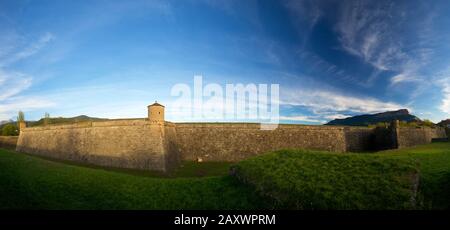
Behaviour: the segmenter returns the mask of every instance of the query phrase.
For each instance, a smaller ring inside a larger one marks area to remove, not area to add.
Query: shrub
[[[374,125],[373,124],[368,126],[370,128],[388,128],[390,124],[386,122],[379,122]]]
[[[5,136],[17,136],[19,134],[17,125],[10,123],[12,124],[9,124],[5,125],[2,129],[2,135]]]
[[[435,127],[436,125],[431,121],[426,119],[426,121],[425,119],[422,123],[422,126],[431,127]]]

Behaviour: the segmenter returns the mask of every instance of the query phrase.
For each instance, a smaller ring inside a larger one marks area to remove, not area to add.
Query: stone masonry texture
[[[54,158],[74,161],[104,166],[162,171],[168,171],[177,166],[181,160],[224,161],[233,162],[270,151],[284,149],[301,149],[320,150],[338,152],[359,152],[396,147],[401,148],[421,144],[430,143],[433,138],[446,138],[445,129],[437,128],[397,128],[391,131],[379,132],[374,129],[361,127],[325,126],[290,125],[280,125],[276,130],[261,130],[259,124],[245,123],[176,123],[155,121],[144,119],[113,120],[81,123],[70,125],[54,125],[24,128],[20,133],[17,143],[16,151]]]

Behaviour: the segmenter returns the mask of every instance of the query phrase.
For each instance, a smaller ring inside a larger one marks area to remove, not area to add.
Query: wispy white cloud
[[[442,95],[442,101],[440,107],[439,107],[441,111],[450,115],[450,78],[449,78],[444,81],[443,80]]]
[[[47,99],[39,97],[13,97],[6,100],[1,101],[0,108],[0,120],[7,120],[12,118],[16,116],[19,110],[26,112],[31,111],[38,109],[47,108],[55,106],[55,103]]]
[[[55,38],[54,35],[48,32],[46,33],[40,37],[38,41],[32,44],[30,45],[32,46],[27,47],[23,50],[19,52],[13,56],[13,62],[26,58],[33,55],[43,48],[45,45]]]
[[[343,95],[343,94],[327,90],[301,88],[303,89],[289,90],[281,90],[282,105],[304,106],[319,114],[329,114],[329,112],[333,112],[337,113],[340,112],[365,113],[372,113],[396,110],[408,107],[392,102],[384,102],[374,98]]]
[[[411,19],[405,16],[407,10],[401,3],[380,1],[351,1],[346,4],[341,4],[341,8],[339,12],[338,22],[336,28],[342,48],[349,53],[358,57],[374,67],[379,71],[387,71],[396,72],[391,79],[391,86],[405,82],[418,82],[423,81],[427,78],[420,74],[420,69],[427,65],[430,61],[434,52],[432,48],[433,41],[430,37],[433,32],[433,27],[434,13],[421,16],[425,18],[418,23],[414,23],[414,32],[405,37],[405,32],[404,28]],[[411,40],[416,41],[411,44]]]
[[[414,82],[421,81],[416,75],[406,72],[405,73],[401,73],[392,77],[390,80],[391,81],[391,85],[395,85],[399,83],[408,82]]]
[[[0,57],[0,120],[10,118],[16,114],[18,110],[22,110],[26,111],[51,106],[53,103],[48,100],[32,96],[25,98],[19,96],[21,94],[32,86],[33,76],[18,71],[10,70],[9,66],[21,60],[26,59],[40,51],[49,42],[55,38],[51,33],[45,33],[35,42],[31,42],[31,45],[18,48],[19,44],[12,42],[9,43],[4,46],[0,43],[0,50],[4,51]],[[17,52],[13,52],[15,48]]]
[[[12,64],[21,60],[29,57],[37,53],[51,41],[56,37],[51,33],[47,32],[41,36],[37,41],[31,43],[30,45],[22,47],[21,49],[15,52],[13,52],[11,47],[14,47],[20,45],[18,44],[11,44],[5,48],[0,48],[2,50],[6,50],[9,52],[5,52],[2,59],[0,59],[0,67],[4,67]]]
[[[368,86],[368,81],[363,79],[359,79],[346,71],[340,68],[336,65],[329,62],[325,60],[319,56],[313,53],[305,51],[301,51],[299,55],[302,61],[308,65],[315,73],[320,74],[324,74],[332,76],[339,80],[339,81],[348,83],[348,84],[364,86]]]
[[[331,115],[327,115],[323,117],[327,119],[327,120],[342,119],[350,117],[349,115],[338,114],[335,114]]]
[[[323,120],[312,117],[306,116],[280,116],[279,119],[283,121],[298,121],[302,122],[317,123],[325,123],[325,121]]]
[[[2,71],[0,68],[0,102],[9,98],[10,97],[14,96],[19,93],[28,88],[31,86],[31,78],[27,76],[24,74],[16,72],[8,72]]]
[[[394,70],[399,67],[397,65],[409,56],[402,50],[402,44],[397,34],[398,25],[402,23],[403,18],[397,18],[398,21],[394,23],[391,19],[393,14],[392,7],[393,3],[387,3],[379,1],[371,2],[352,1],[347,4],[341,4],[336,29],[339,35],[339,40],[344,50],[351,54],[359,57],[379,70]]]

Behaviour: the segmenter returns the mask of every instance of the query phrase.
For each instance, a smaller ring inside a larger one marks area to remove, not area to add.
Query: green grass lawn
[[[50,160],[6,150],[0,149],[0,209],[192,209],[256,209],[279,208],[312,209],[414,209],[419,208],[444,209],[450,207],[450,143],[434,143],[413,148],[361,154],[341,154],[313,151],[287,150],[270,153],[246,160],[233,166],[238,178],[228,175],[230,163],[205,163],[185,162],[176,170],[168,175],[151,172],[117,169],[108,169]],[[419,195],[415,196],[413,186],[413,175],[417,175],[420,180]],[[415,197],[417,202],[411,202],[411,197]]]
[[[203,173],[200,178],[166,178],[145,176],[113,171],[66,164],[5,150],[0,150],[0,208],[5,209],[173,209],[177,210],[186,209],[258,209],[264,205],[252,189],[237,182],[233,177],[224,175],[228,171],[221,171],[222,176],[208,176],[204,172],[213,166],[223,170],[224,166],[219,167],[217,163],[203,165],[198,167],[194,167],[195,163],[187,163],[184,167],[180,168],[176,174],[185,176],[194,175],[199,171]],[[216,175],[220,173],[216,169],[211,171],[212,175]]]
[[[28,156],[51,161],[65,164],[75,166],[80,166],[85,168],[105,170],[139,176],[157,178],[196,178],[203,177],[224,176],[229,174],[230,166],[234,164],[230,162],[204,162],[200,163],[191,161],[180,162],[182,163],[176,168],[168,173],[164,173],[159,171],[142,170],[110,167],[100,166],[91,164],[75,162],[73,161],[56,159],[43,156],[37,156],[30,154],[24,154]],[[1,147],[0,151],[2,151]]]
[[[240,162],[234,169],[236,175],[243,183],[252,185],[261,195],[269,197],[276,201],[274,208],[279,209],[381,209],[418,209],[417,198],[414,188],[414,179],[419,177],[415,161],[407,159],[391,159],[387,157],[364,154],[348,154],[298,150],[283,150],[260,156]]]
[[[396,150],[383,151],[375,154],[379,156],[388,156],[392,158],[406,158],[413,159],[419,162],[419,168],[421,177],[420,190],[424,198],[426,208],[441,209],[450,209],[450,142],[445,142],[443,143],[435,143],[428,145],[424,145],[412,148]]]
[[[373,154],[368,153],[364,154],[344,154],[314,151],[292,150],[283,150],[249,159],[241,162],[235,168],[235,173],[242,182],[249,184],[262,195],[270,197],[276,201],[276,208],[301,209],[446,209],[450,207],[450,142],[445,142],[398,150],[385,151]],[[411,176],[417,174],[420,182],[415,196],[414,189],[417,185]],[[415,204],[410,201],[414,196]]]

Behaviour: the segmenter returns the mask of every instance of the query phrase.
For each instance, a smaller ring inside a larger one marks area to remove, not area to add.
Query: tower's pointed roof
[[[153,106],[157,106],[166,107],[158,103],[157,102],[156,100],[155,103],[152,104],[147,107]]]

